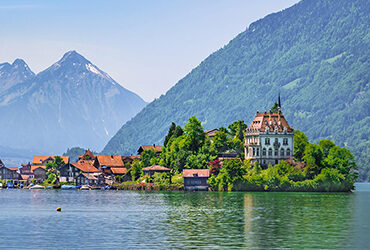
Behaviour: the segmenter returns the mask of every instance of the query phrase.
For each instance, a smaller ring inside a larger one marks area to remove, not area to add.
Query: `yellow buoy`
[[[61,207],[57,207],[56,211],[57,209],[57,212],[61,212]]]

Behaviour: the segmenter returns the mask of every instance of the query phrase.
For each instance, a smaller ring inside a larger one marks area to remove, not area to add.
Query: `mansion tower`
[[[280,95],[279,98],[278,110],[276,113],[270,112],[259,113],[258,111],[250,126],[245,130],[245,159],[249,159],[253,162],[257,161],[260,165],[265,166],[278,164],[280,160],[285,160],[293,156],[294,150],[294,130],[289,126],[280,109]]]

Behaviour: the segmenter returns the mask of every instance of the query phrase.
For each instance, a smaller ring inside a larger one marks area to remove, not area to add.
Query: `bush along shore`
[[[282,160],[277,164],[263,168],[256,162],[244,161],[244,132],[247,126],[243,121],[237,121],[228,126],[228,128],[221,127],[211,139],[206,135],[200,121],[195,117],[191,117],[183,129],[173,122],[163,144],[162,153],[158,156],[154,150],[146,150],[141,154],[141,158],[133,161],[126,175],[116,179],[117,187],[123,190],[182,190],[184,186],[182,175],[183,169],[210,169],[210,176],[208,180],[209,190],[216,191],[276,191],[299,192],[348,192],[354,189],[354,183],[357,177],[357,167],[352,154],[348,149],[339,147],[333,142],[327,139],[321,140],[318,144],[310,143],[304,133],[298,130],[294,130],[294,158]],[[168,173],[156,173],[151,176],[143,175],[142,169],[154,165],[160,165],[168,168],[172,171]],[[236,156],[232,159],[219,161],[218,155],[226,152],[234,152]]]

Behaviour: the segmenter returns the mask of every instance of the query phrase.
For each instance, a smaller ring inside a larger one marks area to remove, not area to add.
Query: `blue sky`
[[[106,72],[122,85],[143,97],[146,101],[150,101],[164,93],[209,55],[226,44],[247,27],[251,23],[265,16],[270,13],[279,11],[295,4],[299,0],[120,0],[107,0],[103,1],[85,0],[69,0],[57,1],[35,0],[31,1],[4,0],[0,2],[0,62],[12,62],[17,58],[23,58],[36,74],[43,70],[62,57],[64,53],[70,50],[76,50],[101,69]]]

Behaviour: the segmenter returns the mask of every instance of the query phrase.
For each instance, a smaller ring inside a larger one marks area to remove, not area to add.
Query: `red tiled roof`
[[[126,174],[127,172],[127,168],[111,168],[111,172],[114,174]]]
[[[92,174],[84,173],[81,174],[87,178],[87,179],[92,180],[97,180],[98,179],[96,175]]]
[[[275,113],[269,113],[266,112],[262,113],[257,113],[254,119],[248,129],[250,129],[257,130],[261,132],[265,132],[267,127],[268,127],[270,132],[274,132],[276,127],[278,131],[279,132],[283,132],[284,128],[286,128],[288,132],[293,132],[293,130],[289,125],[285,118],[281,112]]]
[[[99,170],[90,164],[86,162],[82,161],[78,161],[80,162],[72,163],[70,164],[83,172],[87,173],[91,173],[100,172]]]
[[[101,166],[116,167],[123,167],[124,165],[123,161],[122,160],[122,156],[118,155],[98,155],[96,156],[98,161]]]
[[[49,158],[51,158],[55,160],[55,156],[34,156],[33,159],[32,164],[43,164],[43,162]],[[60,156],[66,164],[69,163],[69,156]]]
[[[30,177],[30,175],[21,175],[22,180],[28,180]]]
[[[140,156],[123,156],[122,159],[123,157],[123,161],[128,160],[140,159]]]
[[[184,169],[183,172],[183,177],[209,177],[210,175],[210,169]]]
[[[89,156],[90,159],[94,159],[95,157],[92,152],[88,149],[89,150],[85,150],[87,151],[82,155],[79,155],[79,159],[83,159],[87,156]]]
[[[162,166],[156,165],[152,165],[154,166],[150,166],[142,169],[144,171],[170,171],[170,169]]]

